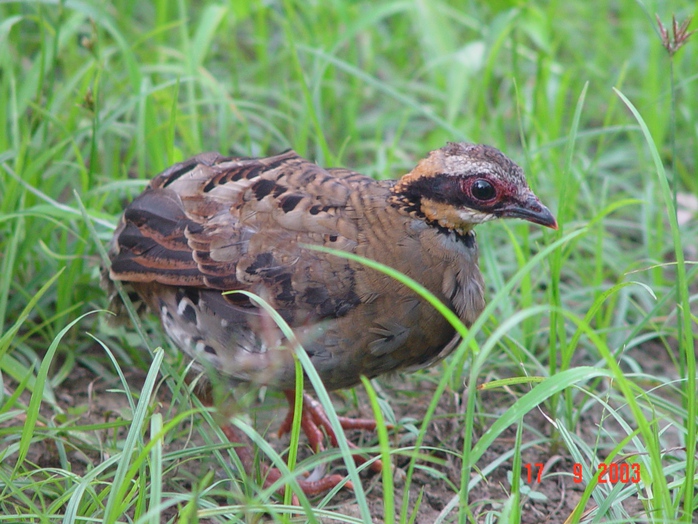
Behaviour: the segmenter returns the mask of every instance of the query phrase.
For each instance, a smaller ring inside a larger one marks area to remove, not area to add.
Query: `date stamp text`
[[[613,462],[609,464],[603,463],[598,464],[598,484],[627,484],[631,483],[636,484],[641,482],[641,465],[637,463],[620,462],[620,463]],[[523,465],[523,470],[527,483],[541,483],[544,467],[544,463],[527,463]],[[584,479],[584,469],[581,463],[575,463],[572,468],[572,475],[574,483],[582,483]]]

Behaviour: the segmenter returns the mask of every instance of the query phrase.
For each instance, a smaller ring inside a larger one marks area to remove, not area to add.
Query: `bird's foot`
[[[343,476],[337,474],[325,476],[324,469],[320,468],[304,479],[296,479],[301,490],[308,496],[313,496],[321,494],[332,489],[345,479]],[[231,443],[238,444],[235,448],[236,453],[245,471],[249,474],[255,471],[255,466],[254,457],[250,447],[237,429],[229,423],[222,426],[223,432]],[[263,487],[267,488],[271,486],[281,478],[282,474],[277,468],[272,468],[265,464],[260,464],[260,472],[263,479]],[[348,489],[353,489],[353,484],[348,481],[343,486]],[[281,486],[277,491],[280,495],[284,494],[285,486]],[[292,503],[298,506],[298,498],[294,495]]]
[[[303,408],[301,416],[301,428],[306,435],[312,449],[317,453],[324,450],[323,439],[324,439],[323,430],[334,447],[338,446],[337,438],[325,411],[319,402],[304,392],[303,397]],[[369,419],[356,419],[348,417],[338,417],[341,427],[345,430],[357,429],[370,430],[375,430],[376,426],[375,420]],[[294,418],[295,392],[290,389],[284,392],[289,404],[289,410],[278,431],[278,435],[281,436],[290,431]],[[370,464],[369,468],[375,472],[382,472],[382,463],[379,459]],[[353,453],[355,462],[359,465],[368,462],[369,459],[358,453]],[[350,448],[359,449],[354,443],[348,442]]]

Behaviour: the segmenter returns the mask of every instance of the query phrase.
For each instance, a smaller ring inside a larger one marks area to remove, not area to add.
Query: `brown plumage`
[[[478,267],[474,225],[498,217],[518,217],[549,227],[556,227],[555,219],[528,188],[522,170],[498,150],[482,145],[451,143],[433,152],[400,180],[377,181],[346,169],[324,169],[290,151],[267,158],[228,158],[209,152],[172,166],[152,180],[147,189],[126,208],[112,243],[110,279],[127,282],[158,316],[176,345],[195,358],[205,360],[234,381],[250,381],[286,391],[295,385],[293,357],[281,332],[270,317],[241,294],[221,295],[226,290],[248,290],[264,298],[293,327],[328,390],[354,386],[363,374],[371,378],[391,371],[417,369],[445,357],[458,343],[454,329],[425,300],[390,277],[352,261],[303,246],[316,245],[347,251],[384,263],[420,282],[453,310],[469,327],[484,308],[483,281]]]

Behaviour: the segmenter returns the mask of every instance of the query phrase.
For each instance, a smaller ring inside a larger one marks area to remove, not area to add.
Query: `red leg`
[[[326,414],[319,402],[304,392],[303,397],[303,411],[301,415],[301,426],[308,439],[311,447],[316,453],[325,449],[322,443],[323,438],[322,427],[335,448],[338,444],[336,435]],[[343,429],[360,429],[375,430],[376,425],[375,420],[367,419],[355,419],[347,417],[339,417],[340,424]],[[289,410],[279,429],[278,435],[281,436],[290,431],[294,416],[295,393],[292,389],[284,392],[289,404]],[[382,461],[376,460],[369,466],[372,471],[377,472],[382,471]],[[353,455],[357,464],[363,464],[369,460],[357,453]],[[350,449],[359,449],[353,443],[349,442]]]
[[[249,475],[253,475],[255,471],[255,463],[254,456],[245,436],[231,424],[224,424],[220,427],[230,442],[237,445],[234,448],[243,468]],[[299,486],[306,495],[312,496],[321,494],[335,487],[344,480],[343,476],[338,474],[323,477],[317,480],[297,479]],[[268,488],[281,478],[281,472],[276,468],[272,468],[262,463],[260,468],[263,479],[263,487]],[[195,393],[204,405],[214,406],[213,393],[210,384],[205,384]],[[346,482],[344,486],[348,489],[353,489],[352,482]],[[279,494],[284,495],[284,486],[278,489]],[[298,498],[294,495],[293,504],[298,505]]]
[[[244,469],[249,473],[254,472],[254,459],[249,445],[246,443],[244,438],[236,428],[229,424],[222,426],[223,432],[231,443],[242,444],[234,447]],[[316,481],[310,481],[301,479],[297,479],[299,486],[304,493],[309,496],[318,495],[330,490],[339,484],[345,478],[341,475],[336,474],[324,477]],[[267,488],[276,482],[281,476],[281,472],[276,468],[272,468],[262,463],[260,466],[263,479],[263,487]],[[346,482],[345,487],[349,489],[353,489],[352,482]],[[285,494],[283,485],[277,492],[281,495]],[[293,504],[298,505],[297,497],[294,495]]]

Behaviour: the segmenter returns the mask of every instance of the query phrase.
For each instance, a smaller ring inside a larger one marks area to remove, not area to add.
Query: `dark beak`
[[[535,195],[531,194],[525,201],[517,203],[513,203],[509,206],[503,209],[502,216],[515,218],[520,218],[528,221],[537,224],[557,230],[558,226],[555,218],[547,207],[543,205]]]

